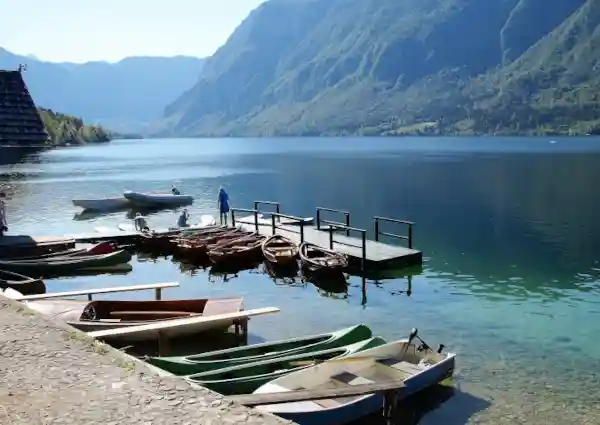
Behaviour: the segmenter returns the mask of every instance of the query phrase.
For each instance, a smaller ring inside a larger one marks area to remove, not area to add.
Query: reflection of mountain
[[[595,219],[595,212],[600,210],[600,200],[590,183],[598,180],[600,169],[593,165],[598,162],[598,154],[587,154],[467,153],[431,152],[414,150],[402,153],[353,155],[279,155],[245,156],[245,167],[266,167],[278,173],[277,179],[265,174],[256,176],[240,175],[230,177],[228,185],[243,194],[235,199],[238,206],[250,206],[254,196],[248,185],[264,184],[265,198],[281,201],[283,212],[302,215],[313,215],[316,205],[350,210],[353,225],[373,230],[372,215],[379,214],[416,221],[414,245],[424,251],[427,269],[447,274],[447,278],[468,284],[475,282],[494,285],[493,290],[515,294],[522,290],[542,292],[548,289],[578,289],[578,282],[586,282],[598,278],[595,255],[600,249],[600,221]],[[400,233],[400,229],[385,229]]]

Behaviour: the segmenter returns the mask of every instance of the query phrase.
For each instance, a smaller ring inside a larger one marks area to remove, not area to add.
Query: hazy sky
[[[33,54],[42,60],[80,62],[95,60],[117,61],[127,56],[171,56],[181,54],[202,57],[210,55],[225,42],[228,37],[247,14],[265,0],[51,0],[0,0],[0,46],[14,53],[25,55]]]

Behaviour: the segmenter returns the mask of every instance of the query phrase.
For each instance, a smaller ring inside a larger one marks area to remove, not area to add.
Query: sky
[[[114,62],[128,56],[165,56],[186,55],[200,57],[210,56],[222,45],[246,16],[265,0],[53,0],[0,0],[0,46],[16,54],[25,55],[33,54],[40,60],[55,62],[85,62],[95,60]]]

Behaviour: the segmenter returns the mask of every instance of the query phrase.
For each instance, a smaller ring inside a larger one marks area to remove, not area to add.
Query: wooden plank
[[[178,287],[180,283],[176,282],[168,282],[166,283],[161,283],[141,285],[126,286],[106,288],[86,289],[64,292],[51,293],[16,297],[15,299],[19,301],[34,300],[80,296],[94,294],[115,293],[147,290],[154,289],[160,289]]]
[[[382,262],[391,261],[403,257],[416,257],[413,264],[421,261],[422,255],[420,251],[403,247],[370,240],[366,240],[366,259],[371,262]],[[333,249],[337,252],[345,254],[356,259],[362,258],[362,240],[356,237],[351,237],[339,234],[339,232],[335,232]],[[330,248],[329,239],[329,232],[318,230],[313,226],[304,226],[304,240],[324,248]],[[277,225],[276,233],[287,237],[299,245],[300,242],[300,228],[296,226]],[[264,219],[259,219],[259,234],[269,236],[272,234],[272,224],[270,220]],[[255,231],[253,215],[236,220],[236,225],[240,222],[242,229],[250,231]]]
[[[251,407],[259,405],[268,405],[285,403],[339,398],[364,395],[392,391],[396,391],[400,392],[405,386],[403,382],[399,381],[388,382],[369,384],[351,385],[342,388],[290,391],[271,393],[242,395],[225,397],[226,400]]]
[[[161,321],[157,323],[126,327],[127,328],[112,329],[92,332],[88,332],[88,335],[97,338],[109,337],[127,335],[150,331],[157,331],[198,324],[224,321],[225,320],[236,320],[245,319],[251,316],[255,316],[260,315],[279,312],[281,309],[274,307],[265,307],[256,309],[246,310],[238,312],[208,316],[203,316],[187,318],[180,318]]]

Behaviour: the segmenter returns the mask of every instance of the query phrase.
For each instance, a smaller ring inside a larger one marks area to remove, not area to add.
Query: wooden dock
[[[5,235],[0,238],[0,258],[8,258],[26,255],[35,255],[44,254],[48,252],[69,249],[75,247],[75,239],[68,237],[52,237],[20,235]]]
[[[382,235],[407,240],[409,247],[388,244],[380,241],[367,239],[367,230],[350,227],[350,214],[342,211],[322,208],[317,209],[316,223],[312,224],[314,220],[282,214],[278,212],[264,212],[257,209],[251,209],[232,208],[232,226],[237,226],[249,231],[255,231],[262,235],[268,236],[278,234],[287,237],[299,245],[304,241],[348,255],[351,270],[365,271],[408,267],[422,264],[422,252],[412,248],[412,227],[414,223],[381,217],[375,217],[375,232],[377,240]],[[380,221],[389,221],[409,226],[408,237],[380,231]],[[322,211],[343,213],[346,218],[344,223],[322,219],[321,215]],[[236,213],[252,214],[237,218]],[[360,234],[360,237],[349,236],[352,232]],[[260,203],[278,204],[259,200]],[[270,218],[265,218],[264,214],[271,214]]]

